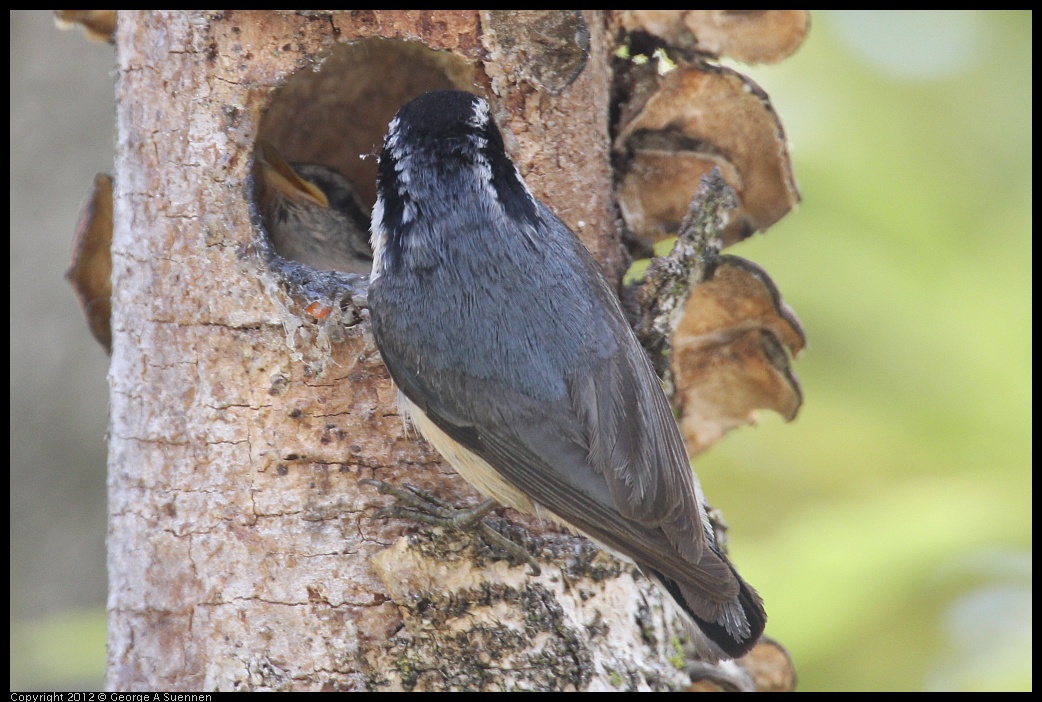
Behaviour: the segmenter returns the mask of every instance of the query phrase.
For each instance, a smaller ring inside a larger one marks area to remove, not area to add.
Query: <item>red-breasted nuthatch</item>
[[[484,100],[466,92],[441,91],[424,94],[403,106],[389,125],[380,156],[371,231],[374,262],[368,299],[375,339],[412,422],[469,483],[504,505],[560,521],[635,564],[680,607],[704,659],[736,658],[748,651],[762,634],[766,618],[761,599],[720,552],[700,488],[663,390],[613,291],[581,242],[528,188],[505,151],[503,139]]]

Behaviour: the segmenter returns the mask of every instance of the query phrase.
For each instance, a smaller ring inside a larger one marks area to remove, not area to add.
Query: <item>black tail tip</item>
[[[676,581],[648,568],[645,573],[665,591],[681,613],[700,657],[709,661],[738,658],[749,652],[756,644],[763,633],[766,623],[766,613],[758,593],[735,573],[739,583],[739,593],[735,600],[723,606],[715,620],[710,620],[696,613],[688,599],[694,595],[685,592],[685,588]]]

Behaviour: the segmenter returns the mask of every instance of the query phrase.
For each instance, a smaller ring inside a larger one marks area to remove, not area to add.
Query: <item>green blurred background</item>
[[[730,250],[765,266],[805,325],[811,345],[796,364],[806,403],[793,425],[766,414],[758,428],[735,431],[697,463],[705,491],[728,518],[733,559],[767,601],[770,634],[793,652],[802,690],[1029,690],[1031,686],[1031,145],[1032,17],[1030,12],[848,12],[814,12],[809,39],[795,55],[776,67],[738,67],[766,88],[786,126],[804,203],[771,230]],[[112,170],[112,48],[53,30],[47,13],[11,13],[12,284],[11,689],[100,688],[104,671],[104,496],[105,358],[91,338],[62,278],[78,206],[94,172]]]
[[[767,416],[759,428],[734,432],[697,466],[706,492],[731,523],[732,553],[745,577],[760,589],[770,614],[767,632],[792,650],[803,690],[846,689],[1031,689],[1031,431],[1032,17],[1030,12],[814,12],[809,38],[797,53],[777,66],[746,71],[766,89],[786,126],[804,203],[771,230],[731,249],[767,268],[808,331],[809,347],[795,366],[804,390],[805,404],[793,425]]]

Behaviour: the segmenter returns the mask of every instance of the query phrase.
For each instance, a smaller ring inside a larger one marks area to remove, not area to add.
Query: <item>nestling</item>
[[[372,253],[368,242],[369,212],[352,183],[334,169],[324,165],[307,163],[287,163],[270,142],[260,141],[257,150],[257,166],[258,200],[267,230],[276,251],[280,255],[320,270],[337,270],[350,273],[369,273],[372,263]]]

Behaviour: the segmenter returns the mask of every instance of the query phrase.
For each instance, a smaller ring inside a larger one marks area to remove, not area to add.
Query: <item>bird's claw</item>
[[[387,507],[379,509],[374,516],[378,518],[391,518],[410,519],[430,525],[454,530],[465,529],[477,529],[488,542],[503,549],[529,565],[532,575],[538,576],[542,571],[535,558],[522,546],[505,537],[483,520],[499,504],[490,499],[469,510],[462,510],[450,507],[427,491],[405,483],[404,489],[379,480],[365,479],[360,483],[375,487],[380,494],[392,496],[408,506]]]

